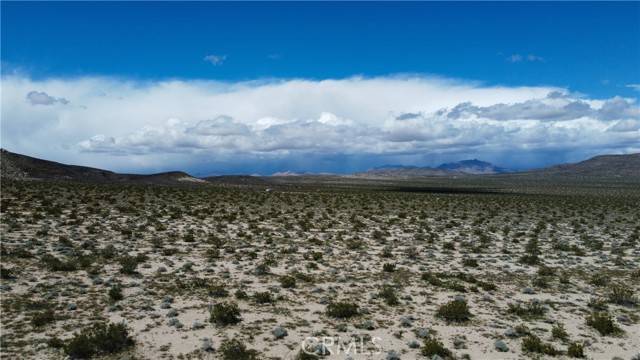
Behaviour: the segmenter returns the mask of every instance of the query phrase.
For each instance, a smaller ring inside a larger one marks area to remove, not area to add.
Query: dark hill
[[[88,167],[64,164],[32,157],[15,153],[2,149],[0,159],[0,173],[3,178],[16,179],[46,180],[61,181],[97,182],[102,183],[122,182],[152,184],[178,184],[203,183],[203,180],[195,178],[184,172],[174,171],[147,175],[127,174],[116,173],[111,171]]]
[[[562,176],[603,177],[619,177],[640,178],[640,152],[635,154],[617,155],[605,155],[597,156],[581,162],[570,164],[563,164],[541,169],[531,171],[527,173],[542,174],[549,176]]]

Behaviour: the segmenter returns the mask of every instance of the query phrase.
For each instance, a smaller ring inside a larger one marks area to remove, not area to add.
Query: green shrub
[[[614,284],[609,287],[609,291],[608,298],[609,302],[625,306],[633,306],[638,303],[638,299],[634,295],[633,288],[630,287],[623,284]]]
[[[41,258],[41,262],[45,265],[45,267],[52,271],[77,271],[77,264],[71,260],[63,261],[52,255],[46,254]]]
[[[50,347],[55,349],[59,349],[64,348],[65,344],[64,341],[59,338],[54,336],[55,337],[52,337],[47,340],[47,345]]]
[[[379,297],[383,299],[386,304],[390,306],[394,306],[399,304],[399,301],[396,295],[396,290],[393,286],[385,285],[381,290],[378,295]]]
[[[587,305],[591,308],[598,311],[605,311],[608,309],[608,305],[606,301],[606,300],[599,298],[590,298]]]
[[[16,274],[13,268],[5,268],[4,266],[0,266],[0,278],[3,279],[8,280],[12,280],[16,278]]]
[[[119,259],[119,263],[121,267],[120,271],[121,273],[131,275],[136,273],[136,269],[138,265],[138,261],[137,257],[131,256],[124,256]]]
[[[338,318],[350,318],[359,315],[359,308],[357,304],[348,302],[333,302],[328,305],[326,311],[327,315],[331,317]]]
[[[584,353],[584,347],[581,343],[575,342],[569,345],[567,350],[567,354],[569,357],[578,358],[584,358],[586,357]]]
[[[479,265],[476,259],[468,258],[467,258],[463,260],[462,264],[466,267],[470,267],[477,268]]]
[[[296,286],[296,278],[292,276],[286,275],[287,276],[282,276],[280,279],[281,286],[284,288],[295,288]]]
[[[251,349],[247,349],[245,345],[239,339],[232,339],[224,340],[220,346],[219,351],[223,360],[255,360],[259,359],[259,352],[255,350]]]
[[[536,255],[530,255],[526,254],[528,255],[524,255],[519,258],[519,262],[523,264],[530,265],[535,265],[539,263],[540,261],[539,257]]]
[[[559,340],[566,341],[569,337],[567,332],[563,324],[559,323],[552,327],[552,337]]]
[[[254,294],[254,300],[259,304],[268,304],[276,302],[272,293],[268,291],[263,291],[265,292],[258,292]]]
[[[110,245],[106,245],[101,251],[101,256],[106,259],[111,259],[115,257],[117,253],[117,249],[116,248],[113,244],[108,244]]]
[[[610,314],[606,312],[594,312],[588,316],[586,320],[586,324],[592,327],[598,331],[602,335],[611,335],[619,333],[623,331],[615,324]]]
[[[455,250],[455,243],[453,242],[444,242],[442,246],[443,250],[451,250],[451,251]]]
[[[554,276],[556,273],[556,269],[548,266],[542,265],[538,268],[537,275],[540,276],[545,277]]]
[[[430,358],[437,355],[444,358],[451,356],[451,351],[444,347],[442,343],[436,339],[432,338],[426,339],[422,348],[421,349],[421,354]]]
[[[221,283],[217,283],[219,284],[213,284],[209,285],[208,290],[209,295],[216,298],[227,297],[229,294],[227,290],[225,285]]]
[[[525,318],[537,318],[541,317],[545,314],[546,310],[541,302],[535,301],[531,301],[524,306],[518,304],[508,304],[508,312],[519,316]]]
[[[222,326],[235,324],[240,322],[241,320],[239,307],[234,303],[219,303],[214,305],[210,312],[210,321],[218,325]]]
[[[238,299],[247,299],[249,297],[247,293],[243,290],[242,289],[238,289],[234,294],[234,296]]]
[[[79,359],[90,358],[96,355],[111,354],[119,352],[133,345],[134,341],[129,335],[127,327],[124,323],[111,324],[99,323],[83,330],[68,341],[64,348],[67,355],[74,359]]]
[[[421,275],[422,280],[427,281],[430,285],[435,286],[443,286],[444,282],[434,274],[430,272],[426,272]]]
[[[472,315],[469,311],[466,301],[462,300],[453,300],[439,307],[437,311],[436,316],[452,322],[463,322],[469,320]]]
[[[551,344],[543,343],[541,339],[534,335],[530,334],[522,340],[522,349],[524,352],[535,353],[543,354],[552,356],[559,355],[561,352],[554,348]]]
[[[600,286],[598,287],[606,286],[610,281],[611,280],[609,276],[602,274],[595,274],[590,278],[590,283],[595,286]]]
[[[41,327],[50,323],[55,322],[55,314],[53,310],[51,309],[47,309],[45,310],[37,313],[32,316],[31,322],[34,327]]]
[[[396,265],[392,263],[384,263],[383,266],[383,271],[386,272],[394,272],[396,269]]]
[[[122,293],[122,289],[121,285],[117,284],[114,284],[109,290],[108,294],[109,298],[112,302],[116,302],[122,300],[124,297]]]

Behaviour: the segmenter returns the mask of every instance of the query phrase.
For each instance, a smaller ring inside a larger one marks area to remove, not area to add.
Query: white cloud
[[[508,57],[507,56],[507,61],[514,63],[523,61],[523,56],[519,54],[513,54]]]
[[[32,105],[53,105],[59,103],[65,105],[69,103],[68,99],[62,98],[57,98],[50,96],[45,92],[34,91],[30,91],[26,96],[27,101]]]
[[[633,90],[640,91],[640,84],[627,84],[626,87],[633,89]]]
[[[634,100],[625,98],[593,99],[573,95],[566,89],[547,87],[500,87],[447,79],[415,76],[360,78],[315,81],[302,79],[253,81],[249,82],[181,81],[138,82],[112,78],[90,77],[67,79],[34,80],[15,75],[2,77],[2,146],[12,150],[55,160],[120,170],[171,168],[185,169],[208,161],[261,162],[292,157],[304,159],[310,156],[376,156],[403,155],[420,156],[454,153],[462,157],[493,153],[525,154],[564,151],[584,154],[640,151],[640,110]],[[73,100],[68,106],[33,106],[24,100],[24,95],[35,88]]]
[[[526,61],[529,62],[543,62],[546,60],[542,57],[534,54],[523,55],[519,54],[516,53],[511,55],[506,58],[507,61],[513,63],[517,63]]]
[[[227,58],[227,56],[225,55],[217,55],[211,54],[206,56],[205,56],[203,60],[208,62],[215,66],[218,66],[223,64]]]

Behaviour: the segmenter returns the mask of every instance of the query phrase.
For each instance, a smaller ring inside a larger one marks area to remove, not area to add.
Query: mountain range
[[[402,177],[441,176],[445,176],[466,174],[470,175],[493,174],[497,174],[509,172],[508,170],[480,160],[474,159],[470,160],[464,160],[456,162],[444,163],[436,167],[424,167],[397,165],[385,165],[371,169],[365,172],[353,174],[359,177]]]
[[[512,176],[537,178],[546,177],[578,178],[582,177],[603,178],[619,178],[640,179],[640,153],[621,155],[601,155],[573,164],[564,164],[521,172],[513,172],[486,162],[475,159],[442,164],[436,167],[423,167],[396,165],[386,165],[350,175],[306,174],[300,176],[310,177],[317,176],[339,178],[344,177],[370,179],[407,179],[425,177],[446,177],[469,176],[473,177],[490,176]],[[290,173],[276,174],[272,176],[229,175],[198,178],[181,171],[173,171],[147,175],[133,174],[124,174],[96,168],[64,164],[15,153],[2,149],[0,153],[0,175],[5,179],[72,181],[99,183],[120,183],[169,185],[176,184],[202,184],[213,183],[217,184],[258,185],[269,184],[271,180],[296,177]]]

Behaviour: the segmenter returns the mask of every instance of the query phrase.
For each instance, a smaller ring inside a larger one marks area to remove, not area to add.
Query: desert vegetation
[[[307,337],[376,340],[381,353],[359,358],[491,358],[554,357],[638,359],[640,324],[638,293],[640,286],[640,195],[634,186],[610,187],[605,195],[596,187],[538,187],[526,192],[509,188],[493,192],[425,191],[409,188],[302,183],[274,187],[267,192],[263,186],[163,186],[88,184],[3,180],[1,208],[1,267],[2,317],[1,356],[9,358],[90,358],[130,356],[134,358],[313,359],[335,349],[316,346],[301,352],[301,344]]]

